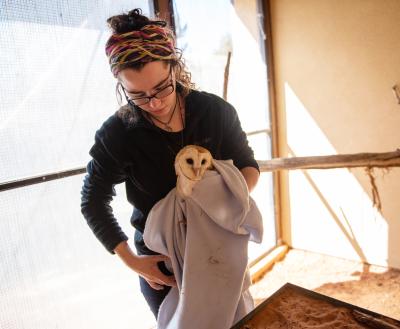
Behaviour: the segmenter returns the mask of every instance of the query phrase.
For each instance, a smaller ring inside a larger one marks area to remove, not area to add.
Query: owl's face
[[[180,150],[175,159],[175,169],[177,176],[183,175],[190,180],[196,181],[200,180],[204,174],[204,172],[212,167],[212,157],[209,151],[202,147],[194,145],[189,145]]]

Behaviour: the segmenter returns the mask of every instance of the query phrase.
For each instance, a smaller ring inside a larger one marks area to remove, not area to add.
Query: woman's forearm
[[[248,187],[249,192],[251,192],[253,190],[257,183],[259,178],[260,173],[259,172],[256,168],[252,167],[246,167],[240,170],[245,179],[246,182]]]
[[[114,186],[118,181],[117,176],[109,180],[110,173],[107,177],[98,161],[91,160],[88,164],[87,169],[87,174],[84,179],[81,194],[81,211],[89,227],[97,238],[110,253],[113,253],[113,250],[120,241],[128,240],[128,236],[123,231],[119,225],[117,219],[114,217],[112,208],[110,204],[115,194]]]
[[[129,267],[133,269],[134,269],[139,257],[134,253],[127,242],[128,241],[122,241],[122,242],[118,244],[114,250],[114,251],[125,264]]]

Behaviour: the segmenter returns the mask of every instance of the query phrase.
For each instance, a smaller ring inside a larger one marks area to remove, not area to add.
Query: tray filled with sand
[[[306,329],[310,328],[317,329],[345,328],[352,329],[364,328],[387,329],[400,329],[400,321],[379,314],[341,301],[306,289],[289,283],[288,282],[230,329],[282,329],[280,328]]]

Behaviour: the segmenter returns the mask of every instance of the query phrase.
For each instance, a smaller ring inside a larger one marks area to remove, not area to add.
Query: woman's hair
[[[175,37],[173,33],[167,26],[165,21],[158,19],[150,19],[143,15],[140,8],[136,8],[125,14],[117,15],[108,18],[107,22],[113,34],[108,41],[106,47],[106,52],[110,59],[111,65],[112,56],[116,51],[112,48],[114,45],[126,41],[122,38],[131,34],[135,34],[135,31],[141,31],[142,35],[146,32],[146,39],[152,48],[166,40],[165,46],[155,50],[153,56],[144,56],[139,53],[130,54],[123,58],[130,58],[127,56],[137,56],[132,60],[126,60],[114,63],[112,69],[114,73],[123,69],[130,68],[136,70],[142,69],[144,65],[150,61],[162,60],[170,64],[175,71],[176,80],[179,85],[179,92],[184,97],[196,86],[191,81],[191,74],[187,69],[183,59],[181,50],[175,47]],[[128,118],[129,107],[125,106],[121,108],[120,112],[124,112],[123,116],[131,122],[136,121],[137,117]],[[121,86],[118,82],[116,89],[118,101],[121,104],[122,98],[120,90]],[[123,48],[119,47],[124,51],[130,51],[129,44]],[[165,54],[164,48],[172,51]],[[139,44],[141,39],[139,38]],[[136,112],[131,110],[130,112]]]

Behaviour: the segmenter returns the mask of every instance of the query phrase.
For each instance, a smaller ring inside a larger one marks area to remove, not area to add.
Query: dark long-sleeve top
[[[89,152],[93,159],[88,164],[81,194],[81,211],[89,226],[95,235],[108,251],[112,253],[115,248],[120,242],[128,240],[127,236],[122,230],[113,214],[110,203],[115,194],[114,185],[125,182],[127,199],[134,206],[131,221],[138,233],[143,233],[147,216],[152,207],[176,186],[176,176],[174,168],[174,161],[177,153],[182,146],[192,144],[202,146],[209,150],[214,158],[221,160],[232,159],[235,166],[239,169],[246,167],[252,167],[259,169],[252,150],[249,146],[236,112],[232,105],[215,95],[209,93],[192,90],[185,98],[185,126],[182,132],[167,132],[152,124],[142,116],[133,124],[128,124],[117,112],[106,120],[95,135],[95,142]]]

